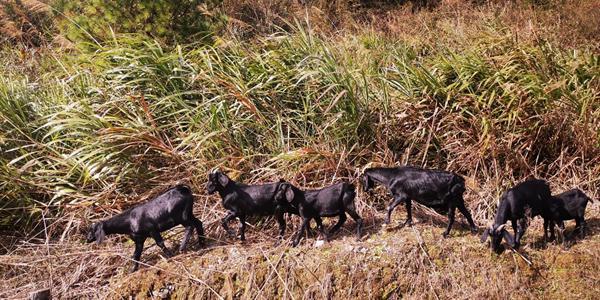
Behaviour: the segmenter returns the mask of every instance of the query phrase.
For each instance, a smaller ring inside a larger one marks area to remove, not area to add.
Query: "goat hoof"
[[[475,227],[474,227],[470,229],[471,234],[478,234],[478,229]]]
[[[449,237],[449,233],[448,232],[444,232],[443,234],[443,238],[445,239]]]

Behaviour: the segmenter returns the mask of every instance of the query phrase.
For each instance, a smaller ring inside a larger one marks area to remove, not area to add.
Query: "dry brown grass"
[[[413,1],[358,1],[346,0],[324,1],[309,1],[310,5],[304,6],[293,0],[243,1],[233,1],[225,0],[223,6],[224,13],[229,16],[227,32],[237,37],[250,37],[277,32],[279,27],[288,28],[293,24],[293,19],[308,20],[313,30],[329,34],[342,32],[361,33],[370,30],[403,40],[420,44],[445,43],[485,34],[485,23],[499,22],[507,31],[515,34],[515,39],[527,43],[548,41],[570,48],[590,48],[598,50],[600,46],[600,1],[596,0],[578,1],[574,0],[560,1],[549,1],[549,5],[530,5],[531,1],[484,1],[481,5],[473,4],[477,1],[453,0],[442,0],[433,8],[413,11]]]
[[[24,44],[30,47],[38,47],[46,43],[46,37],[44,32],[49,23],[51,8],[45,1],[29,0],[16,1],[14,0],[2,0],[0,3],[0,43],[7,41]]]

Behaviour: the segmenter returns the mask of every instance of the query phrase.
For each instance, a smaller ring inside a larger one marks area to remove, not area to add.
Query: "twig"
[[[428,253],[424,247],[423,246],[424,243],[421,237],[419,232],[416,230],[414,226],[410,226],[415,234],[419,246],[422,251],[436,274],[437,274],[436,266],[433,263]],[[430,279],[429,281],[428,279],[428,283],[436,299],[439,300],[439,297],[433,286]]]
[[[510,248],[512,252],[517,254],[520,257],[530,266],[532,265],[532,262],[529,260],[523,255],[513,248],[512,247]]]

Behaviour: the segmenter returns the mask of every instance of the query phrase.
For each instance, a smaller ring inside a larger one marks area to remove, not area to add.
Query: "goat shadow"
[[[586,228],[585,235],[582,239],[578,232],[575,232],[575,220],[569,220],[565,221],[564,241],[566,242],[564,246],[567,250],[578,242],[576,241],[584,240],[592,237],[600,233],[600,218],[596,217],[591,217],[593,218],[586,219]],[[548,243],[559,243],[558,237],[556,241],[547,241],[543,235],[541,237],[537,237],[535,241],[532,242],[532,247],[535,249],[545,249],[548,247]],[[558,227],[556,227],[555,230],[558,236]]]
[[[403,224],[406,220],[407,216],[405,206],[401,205],[394,210],[391,217],[391,221],[389,225],[384,224],[386,211],[380,211],[363,218],[363,234],[361,240],[369,236],[377,233],[383,230],[390,231],[396,231],[405,228]],[[440,228],[440,236],[447,226],[448,222],[448,218],[447,214],[442,214],[430,208],[420,205],[416,205],[414,200],[412,209],[413,225],[423,224]],[[457,209],[455,215],[455,220],[449,237],[458,236],[464,236],[471,235],[470,227],[461,212]],[[343,227],[336,233],[329,238],[333,240],[343,237],[350,236],[355,236],[356,232],[356,223],[349,217]],[[352,224],[349,227],[348,223]]]

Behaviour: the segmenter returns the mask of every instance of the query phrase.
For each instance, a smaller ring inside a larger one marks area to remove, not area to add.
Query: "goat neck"
[[[107,220],[103,221],[103,229],[106,234],[129,234],[131,231],[130,224],[130,210],[125,212],[111,218]]]
[[[391,180],[395,175],[396,168],[385,168],[381,167],[383,168],[370,168],[364,171],[364,174],[369,177],[376,182],[387,187],[389,187],[390,182]]]
[[[504,224],[508,221],[511,214],[510,204],[508,200],[506,199],[506,195],[503,195],[501,199],[500,203],[498,207],[494,223],[498,226],[502,224]]]
[[[226,186],[218,186],[217,191],[219,195],[223,200],[237,188],[237,183],[230,179]]]

